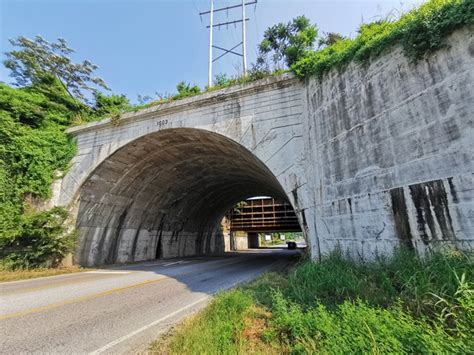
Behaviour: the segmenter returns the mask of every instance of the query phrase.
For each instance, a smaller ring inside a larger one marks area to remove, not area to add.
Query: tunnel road
[[[222,257],[200,257],[185,259],[161,260],[123,266],[116,266],[79,273],[12,282],[0,283],[0,353],[5,354],[30,353],[114,353],[132,353],[145,350],[148,344],[185,317],[204,307],[215,293],[251,279],[259,274],[272,268],[281,267],[293,262],[296,251],[280,249],[261,249],[237,253]]]

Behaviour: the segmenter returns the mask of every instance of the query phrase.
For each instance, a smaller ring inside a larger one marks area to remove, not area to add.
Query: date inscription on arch
[[[163,119],[161,120],[160,120],[156,122],[156,127],[157,125],[159,130],[160,129],[165,128],[168,124],[169,123],[168,119]]]

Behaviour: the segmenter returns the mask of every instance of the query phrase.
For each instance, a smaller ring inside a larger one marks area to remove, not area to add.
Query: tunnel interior
[[[77,228],[80,234],[75,257],[76,263],[87,266],[219,253],[224,252],[224,242],[222,236],[221,221],[226,212],[238,202],[253,196],[266,195],[288,201],[285,192],[273,174],[260,160],[238,143],[222,135],[199,129],[178,128],[164,130],[144,136],[119,149],[99,165],[82,186],[78,198]]]

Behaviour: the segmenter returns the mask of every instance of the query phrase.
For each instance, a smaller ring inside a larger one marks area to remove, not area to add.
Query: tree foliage
[[[95,103],[94,108],[94,115],[98,117],[104,117],[108,115],[115,115],[130,109],[131,106],[128,98],[124,95],[110,95],[108,96],[98,91],[95,91],[94,94]]]
[[[78,65],[71,63],[66,57],[54,57],[54,50],[65,54],[71,51],[62,40],[55,45],[38,39],[33,44],[24,39],[18,43],[26,43],[23,50],[10,52],[6,64],[12,71],[13,76],[17,78],[17,89],[0,82],[0,234],[1,264],[8,267],[53,266],[70,248],[70,240],[62,224],[66,218],[65,212],[58,209],[40,212],[36,211],[39,201],[49,198],[51,186],[56,175],[66,171],[76,150],[74,143],[64,130],[79,119],[86,122],[122,112],[130,107],[128,99],[122,95],[114,95],[108,96],[90,87],[87,82],[88,76],[95,67],[87,61]],[[84,89],[91,90],[95,103],[89,106],[78,100]],[[48,62],[49,58],[57,62],[59,67],[53,67],[53,62]]]
[[[64,227],[64,222],[68,215],[67,211],[58,207],[56,207],[48,211],[31,214],[22,219],[21,224],[21,232],[15,239],[0,239],[0,247],[3,267],[6,267],[10,269],[44,267],[54,267],[58,265],[67,254],[73,250],[75,239],[75,233],[66,233]]]
[[[37,35],[33,40],[22,36],[15,39],[11,39],[10,42],[13,46],[20,48],[6,53],[7,58],[4,62],[4,65],[11,70],[11,75],[16,81],[16,86],[26,86],[34,84],[41,80],[45,74],[52,75],[57,78],[71,96],[77,98],[83,102],[87,102],[85,91],[93,92],[97,86],[105,89],[109,89],[101,78],[92,75],[98,66],[85,59],[82,63],[73,63],[68,56],[75,51],[69,47],[64,39],[60,38],[55,42],[50,42]]]
[[[271,59],[276,67],[281,69],[285,65],[289,67],[305,54],[304,53],[312,48],[315,42],[318,32],[316,26],[311,24],[308,18],[304,16],[299,16],[286,24],[280,23],[267,29],[264,34],[264,38],[258,47],[259,53],[257,60],[257,65],[262,66],[268,65],[268,56],[271,55]]]
[[[319,39],[318,44],[320,48],[322,47],[326,47],[334,45],[338,42],[343,40],[347,38],[338,33],[333,32],[329,32],[323,37]]]
[[[178,84],[176,88],[178,92],[179,93],[172,98],[177,99],[178,99],[194,95],[199,94],[201,91],[200,87],[196,85],[192,85],[183,81],[179,83]]]

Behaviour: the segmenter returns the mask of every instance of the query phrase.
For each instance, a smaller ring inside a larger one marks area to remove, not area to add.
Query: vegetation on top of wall
[[[352,61],[363,62],[376,57],[397,44],[402,45],[407,56],[415,61],[445,45],[444,39],[456,29],[474,25],[474,0],[428,0],[419,7],[404,14],[397,20],[381,20],[361,25],[355,38],[347,38],[336,33],[331,33],[318,37],[318,28],[304,16],[300,16],[287,23],[279,23],[266,30],[262,41],[259,45],[257,61],[252,66],[247,76],[238,76],[230,78],[223,74],[216,75],[213,85],[201,91],[198,86],[192,86],[193,90],[186,90],[184,94],[180,91],[180,87],[184,82],[178,84],[178,94],[160,96],[158,100],[147,97],[147,103],[129,108],[134,111],[144,108],[158,105],[191,96],[253,81],[291,71],[301,78],[313,76],[321,77],[332,69],[342,69]],[[319,45],[314,49],[316,41]]]
[[[173,331],[171,335],[154,343],[149,352],[158,354],[239,353],[310,354],[395,353],[400,354],[423,353],[470,353],[474,346],[474,313],[473,264],[472,254],[463,254],[457,251],[432,254],[424,260],[407,251],[400,250],[391,258],[361,264],[349,261],[337,252],[325,258],[319,263],[305,261],[288,273],[269,273],[240,288],[222,293],[205,310]]]
[[[256,62],[256,67],[268,71],[272,61],[274,67],[278,69],[283,69],[289,67],[296,62],[308,51],[312,49],[317,38],[318,32],[316,25],[310,23],[310,20],[304,16],[299,16],[287,23],[280,23],[270,27],[265,32],[262,40],[258,47],[258,56]]]
[[[210,87],[206,86],[203,91],[199,86],[190,84],[183,81],[176,86],[177,92],[176,94],[169,94],[163,95],[157,94],[158,100],[148,96],[139,97],[141,103],[138,105],[131,106],[123,112],[136,112],[142,109],[152,107],[190,97],[196,96],[200,94],[206,93],[238,85],[240,85],[264,78],[282,74],[286,70],[277,69],[270,71],[264,70],[253,66],[249,71],[247,76],[237,76],[229,77],[225,74],[217,74],[214,79],[213,86]]]
[[[458,28],[474,25],[474,0],[430,0],[417,8],[403,15],[396,21],[381,20],[368,24],[364,24],[360,27],[358,36],[352,39],[341,38],[330,45],[317,51],[307,51],[291,66],[291,70],[299,77],[320,76],[334,68],[341,69],[353,60],[362,62],[379,55],[393,46],[398,44],[402,46],[406,55],[414,61],[421,59],[427,54],[446,45],[444,38]]]

